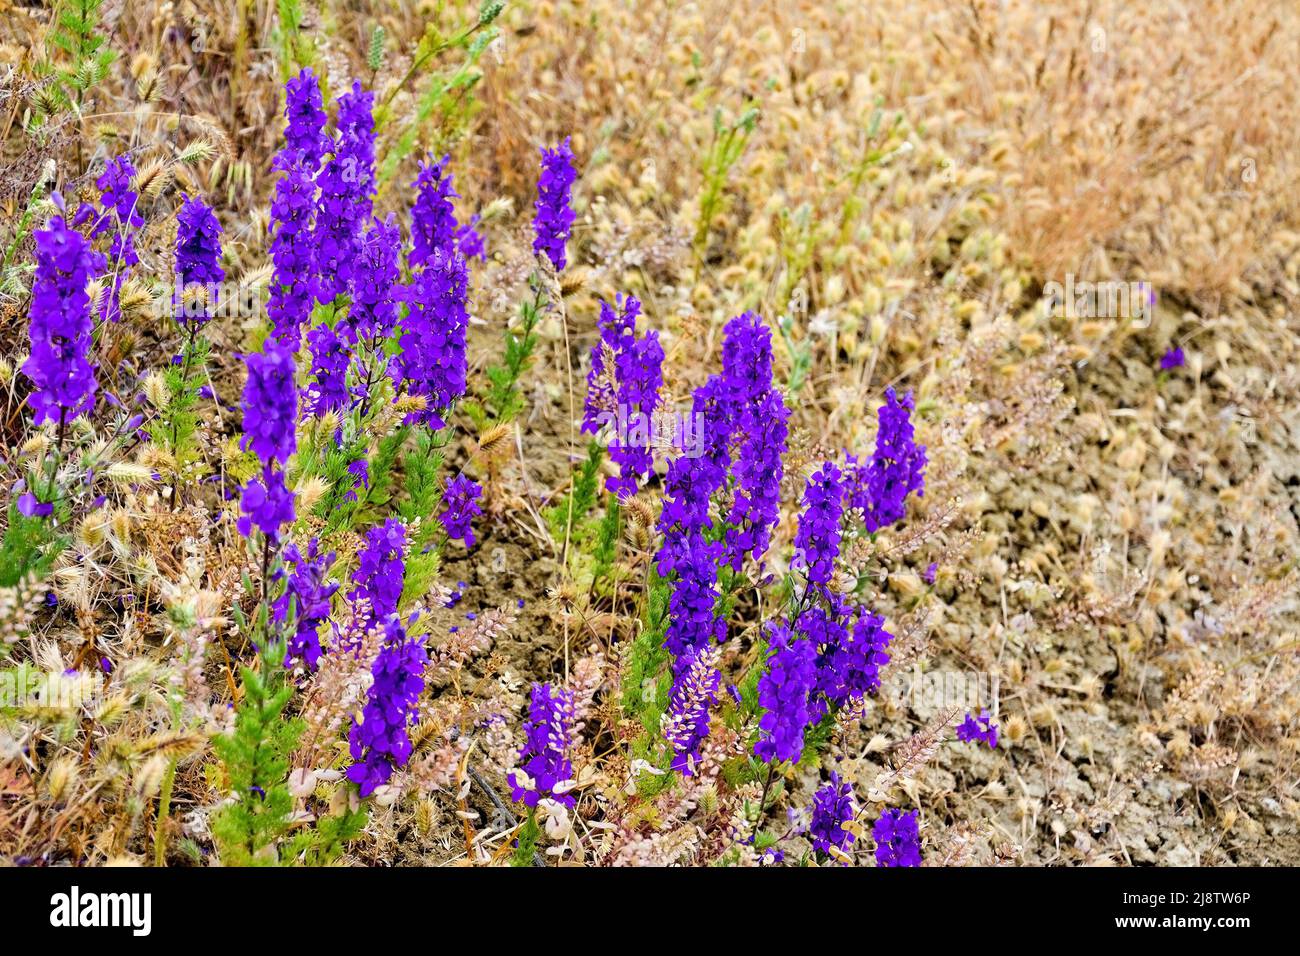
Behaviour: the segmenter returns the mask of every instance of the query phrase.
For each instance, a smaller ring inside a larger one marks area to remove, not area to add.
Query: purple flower
[[[901,520],[905,514],[905,500],[914,490],[919,496],[924,494],[924,472],[927,461],[925,446],[916,446],[910,412],[915,407],[910,391],[900,402],[891,386],[885,392],[886,402],[878,411],[878,427],[875,451],[868,463],[860,464],[853,455],[848,458],[846,485],[850,507],[863,510],[867,531],[872,532]]]
[[[641,307],[640,301],[630,295],[625,303],[620,293],[618,299],[620,308],[616,309],[603,299],[599,303],[597,326],[600,336],[597,342],[592,346],[584,407],[583,432],[594,435],[599,432],[616,401],[616,396],[605,380],[605,355],[607,350],[616,356],[625,345],[635,339],[635,323]]]
[[[350,579],[358,586],[346,595],[355,603],[360,597],[369,600],[368,622],[372,623],[396,613],[402,592],[405,569],[406,527],[396,519],[389,519],[382,525],[373,527],[365,534],[365,545],[359,554],[358,567]]]
[[[996,749],[998,740],[998,728],[987,711],[982,711],[978,719],[968,711],[962,723],[956,727],[956,737],[963,742],[971,742],[978,741],[986,743],[990,749]]]
[[[370,478],[369,465],[366,459],[362,458],[349,464],[347,468],[348,473],[353,477],[353,483],[348,493],[344,496],[345,500],[356,501],[358,492],[363,488],[368,491],[370,487]]]
[[[420,162],[420,170],[414,185],[417,195],[411,214],[413,247],[407,262],[412,269],[429,261],[437,251],[449,259],[458,252],[457,225],[453,200],[459,196],[454,190],[452,175],[445,172],[450,160],[449,155],[434,163]]]
[[[477,227],[481,219],[480,215],[474,214],[466,224],[458,226],[456,231],[457,247],[459,251],[467,260],[477,258],[485,263],[487,257],[483,238]]]
[[[123,154],[107,162],[105,170],[95,182],[101,193],[98,216],[88,204],[83,204],[77,215],[77,225],[89,217],[95,218],[90,233],[92,239],[107,232],[111,233],[109,256],[112,262],[112,276],[103,316],[109,321],[118,321],[120,317],[120,289],[130,268],[138,263],[139,259],[134,243],[134,234],[145,222],[137,211],[138,195],[131,187],[131,179],[136,173],[128,155]]]
[[[248,375],[243,393],[243,435],[240,448],[252,450],[265,465],[274,462],[283,465],[296,449],[296,433],[297,394],[293,353],[273,339],[267,339],[261,353],[253,353],[246,356]]]
[[[921,865],[920,841],[917,811],[902,811],[893,808],[885,810],[873,827],[873,837],[877,844],[875,853],[877,864],[884,867],[916,867]]]
[[[852,786],[849,782],[842,781],[837,773],[831,772],[827,783],[814,793],[809,835],[816,852],[829,855],[832,848],[844,853],[855,840],[854,834],[842,826],[856,817],[857,809]]]
[[[816,719],[824,715],[828,706],[838,708],[876,692],[880,686],[880,670],[890,659],[886,649],[894,637],[883,628],[884,620],[864,607],[846,609],[841,600],[833,596],[831,613],[817,606],[802,614],[798,626],[818,649],[817,666],[817,687],[820,697],[814,708]]]
[[[661,567],[660,574],[666,574],[664,555],[673,551],[672,538],[681,534],[713,528],[709,510],[712,495],[725,484],[730,463],[729,442],[729,422],[721,396],[725,388],[720,376],[713,376],[694,393],[691,418],[701,440],[698,454],[680,454],[670,462],[664,481],[664,499],[658,527],[666,537],[658,559]]]
[[[650,418],[655,410],[662,381],[663,349],[654,330],[638,340],[634,327],[642,305],[636,297],[619,295],[616,309],[602,299],[598,324],[601,334],[600,341],[593,346],[582,430],[595,435],[608,418],[611,407],[617,407],[617,432],[609,447],[611,460],[620,465],[620,474],[606,479],[606,489],[620,497],[635,495],[639,479],[650,472],[653,462],[649,446]],[[605,383],[604,360],[607,351],[614,356],[616,391],[613,395]]]
[[[937,562],[931,562],[928,566],[923,574],[924,581],[929,585],[934,586],[937,576],[938,566]]]
[[[639,437],[635,430],[612,441],[609,446],[611,460],[620,466],[620,475],[606,478],[606,489],[620,497],[636,495],[641,479],[649,475],[653,467],[649,433],[662,381],[661,369],[664,353],[655,330],[629,344],[617,357],[618,403],[621,418],[637,416],[646,433]]]
[[[695,652],[688,652],[678,668],[678,675],[671,690],[669,704],[661,728],[665,738],[673,753],[671,768],[689,776],[694,774],[702,743],[708,737],[710,721],[709,715],[710,707],[716,703],[720,680],[718,665],[720,649],[714,645]]]
[[[474,546],[475,540],[471,524],[473,518],[482,514],[482,508],[477,504],[482,492],[481,486],[473,482],[462,473],[449,480],[443,496],[444,511],[439,515],[439,519],[443,524],[449,539],[462,541],[467,548]]]
[[[285,133],[286,147],[284,152],[298,152],[314,173],[322,155],[327,147],[328,139],[324,131],[326,120],[319,83],[311,68],[306,68],[286,83],[286,101],[285,116],[288,122]]]
[[[17,500],[17,508],[20,514],[26,517],[47,517],[53,513],[53,503],[41,502],[32,492],[25,492]]]
[[[35,387],[28,400],[34,412],[35,423],[68,421],[92,410],[97,386],[94,367],[88,357],[92,342],[92,323],[86,287],[92,273],[102,267],[102,257],[93,252],[85,238],[69,227],[61,215],[51,219],[46,229],[35,231],[36,267],[29,317],[30,354],[22,368]]]
[[[372,205],[371,192],[374,182],[375,136],[372,112],[373,94],[363,89],[359,81],[354,81],[351,91],[338,97],[337,141],[328,140],[333,154],[317,174],[316,183],[319,189],[313,240],[315,248],[315,272],[318,277],[317,302],[330,302],[348,289],[350,277],[357,266],[363,225],[370,217]]]
[[[293,566],[287,577],[286,589],[274,604],[273,613],[275,622],[284,623],[292,600],[295,615],[294,632],[288,639],[285,666],[290,668],[295,660],[302,660],[309,671],[315,671],[322,652],[319,636],[320,626],[329,619],[332,597],[339,588],[338,582],[325,580],[326,571],[335,559],[335,553],[321,554],[317,538],[311,538],[305,555],[293,544],[284,551],[285,560]]]
[[[795,541],[795,547],[810,584],[824,586],[829,583],[840,548],[843,507],[843,489],[839,468],[827,461],[807,482],[803,502],[804,509],[800,516]]]
[[[1166,371],[1181,367],[1185,364],[1185,356],[1182,347],[1173,347],[1166,352],[1162,357],[1160,361],[1160,369]]]
[[[280,527],[292,523],[295,519],[295,495],[285,486],[283,472],[268,466],[264,469],[262,479],[253,479],[244,487],[240,501],[241,515],[237,522],[238,533],[249,538],[255,525],[271,542],[278,542]]]
[[[789,628],[779,622],[771,622],[768,627],[769,645],[772,651],[767,667],[758,682],[758,701],[764,711],[759,722],[759,737],[754,749],[755,755],[765,762],[796,761],[801,756],[804,744],[804,733],[813,716],[810,706],[810,696],[816,684],[816,649],[810,641],[792,637]]]
[[[271,236],[270,253],[273,266],[267,309],[273,324],[275,337],[296,352],[301,344],[301,328],[311,314],[318,286],[318,277],[315,270],[316,255],[312,224],[312,216],[315,206],[314,166],[305,161],[300,153],[290,150],[278,155],[273,166],[283,174],[276,183],[271,209]]]
[[[736,488],[727,531],[728,563],[738,572],[746,555],[751,555],[757,561],[766,551],[780,516],[780,493],[783,474],[783,456],[787,441],[789,412],[779,391],[771,390],[758,404],[738,453],[733,470]]]
[[[306,336],[312,359],[312,382],[305,390],[304,403],[311,413],[318,416],[332,410],[342,409],[348,405],[351,398],[347,383],[347,376],[352,358],[352,352],[331,326],[323,322],[310,329]]]
[[[721,543],[708,541],[700,531],[691,531],[667,536],[664,547],[660,552],[660,574],[666,574],[670,568],[677,575],[669,601],[669,621],[663,645],[681,666],[685,664],[690,654],[704,650],[712,643],[721,643],[726,638],[726,620],[716,615],[718,566],[723,550]]]
[[[549,683],[532,684],[529,713],[524,725],[525,741],[519,753],[519,768],[510,772],[507,777],[514,801],[522,801],[527,807],[535,807],[541,799],[548,797],[572,809],[576,802],[568,790],[572,780],[572,765],[568,756],[574,730],[574,706],[571,691],[553,689]]]
[[[395,373],[412,394],[424,395],[428,404],[421,418],[436,430],[445,426],[444,413],[465,392],[467,381],[466,337],[468,324],[466,305],[468,279],[465,261],[457,252],[447,256],[440,250],[435,250],[433,256],[416,272],[408,298],[410,310],[402,325],[401,354],[397,357]]]
[[[354,342],[359,338],[369,341],[383,339],[391,333],[397,317],[398,304],[396,295],[399,277],[398,256],[401,244],[400,230],[390,215],[386,221],[372,220],[370,228],[362,238],[358,251],[358,266],[350,275],[351,302],[345,331],[340,327],[340,334]]]
[[[722,353],[723,374],[727,388],[732,430],[742,430],[757,414],[757,402],[772,389],[772,363],[771,334],[760,316],[753,312],[747,312],[730,320],[724,330]]]
[[[348,779],[359,785],[361,797],[369,796],[378,787],[387,783],[395,769],[405,766],[413,750],[407,728],[417,720],[419,698],[424,688],[423,674],[428,658],[423,642],[417,638],[408,639],[397,615],[390,615],[384,620],[385,642],[372,666],[373,681],[359,723],[354,723],[349,734],[350,754],[354,761],[347,771]]]
[[[220,265],[222,228],[214,212],[201,198],[185,196],[177,215],[177,234],[175,250],[175,268],[182,290],[192,284],[212,287],[224,280],[226,274]]]
[[[574,157],[568,137],[552,151],[541,147],[541,171],[535,203],[534,238],[533,248],[535,255],[545,254],[558,272],[566,267],[566,245],[575,216],[571,206],[571,190],[577,174],[573,166]]]

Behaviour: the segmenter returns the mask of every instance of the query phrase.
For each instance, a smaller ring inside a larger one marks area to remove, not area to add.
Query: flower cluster
[[[307,409],[313,414],[318,416],[332,410],[342,409],[350,403],[351,395],[348,384],[348,372],[352,359],[352,352],[333,326],[323,322],[309,329],[306,338],[312,361],[311,370],[312,382],[308,385],[304,396]]]
[[[810,641],[792,636],[788,627],[773,621],[768,628],[769,646],[772,652],[766,670],[759,679],[758,700],[764,712],[759,721],[759,738],[754,748],[755,755],[765,762],[798,760],[803,751],[805,730],[812,719],[810,697],[816,683],[816,649]]]
[[[892,808],[885,810],[873,827],[872,835],[877,845],[875,853],[877,864],[884,867],[916,867],[921,865],[920,840],[917,811],[903,811]]]
[[[371,341],[386,338],[392,331],[397,318],[398,302],[395,294],[400,276],[399,259],[400,243],[400,230],[390,215],[385,221],[372,220],[370,228],[363,237],[358,250],[358,266],[350,275],[350,288],[351,302],[347,319],[347,335],[354,344],[357,339]]]
[[[610,458],[620,466],[620,474],[606,478],[606,489],[620,497],[633,495],[637,492],[640,479],[649,473],[653,465],[646,423],[655,410],[662,381],[663,350],[656,331],[648,331],[641,339],[635,335],[635,326],[642,304],[633,296],[619,295],[616,308],[601,300],[598,324],[601,334],[600,340],[593,346],[582,430],[595,435],[611,417],[617,417],[619,430],[609,445]],[[614,356],[616,388],[611,395],[606,382],[605,355]],[[625,430],[629,422],[640,422],[640,433]],[[611,416],[611,405],[617,409],[617,415]]]
[[[395,769],[405,766],[412,751],[408,728],[417,719],[419,698],[424,688],[423,673],[429,659],[422,640],[407,637],[400,619],[394,614],[384,619],[385,641],[372,666],[372,681],[360,721],[354,723],[349,734],[350,754],[354,762],[347,771],[347,778],[358,785],[361,797],[369,796],[378,787],[387,783]]]
[[[367,620],[372,623],[396,613],[401,595],[405,570],[406,526],[396,519],[388,519],[384,524],[373,527],[367,531],[352,580],[356,586],[347,596],[354,603],[364,597],[368,603]]]
[[[240,500],[241,514],[237,523],[238,532],[245,537],[251,536],[254,526],[273,543],[278,543],[281,526],[291,524],[296,519],[294,494],[285,485],[283,471],[267,465],[259,478],[254,478],[244,487]]]
[[[319,282],[315,270],[317,256],[313,233],[312,220],[315,204],[314,164],[305,159],[301,152],[284,151],[275,159],[275,168],[283,174],[277,182],[271,205],[271,240],[270,251],[273,267],[267,310],[273,324],[274,336],[296,352],[301,344],[302,326],[309,319]]]
[[[482,492],[481,486],[471,480],[462,473],[449,480],[443,496],[444,510],[439,517],[445,529],[449,539],[462,541],[467,548],[473,547],[475,540],[471,522],[473,518],[482,514],[482,510],[477,502]]]
[[[277,463],[284,465],[296,449],[297,398],[293,351],[273,340],[267,340],[262,352],[246,355],[247,378],[243,394],[243,435],[240,446],[245,450],[251,449],[264,464]]]
[[[827,783],[817,790],[814,795],[809,833],[815,852],[831,855],[832,849],[844,853],[855,840],[853,832],[843,827],[855,818],[857,811],[852,785],[846,781],[842,781],[837,773],[831,772]]]
[[[927,461],[925,446],[916,446],[910,412],[915,408],[911,392],[899,400],[894,389],[886,389],[884,405],[878,410],[878,427],[875,450],[868,463],[860,464],[854,456],[849,456],[847,487],[849,505],[862,511],[868,532],[873,532],[901,520],[905,513],[904,503],[910,493],[915,492],[920,496],[924,494],[924,472]]]
[[[464,258],[454,251],[449,255],[436,249],[432,256],[414,276],[414,284],[408,291],[409,312],[404,322],[401,349],[394,372],[413,394],[423,395],[428,402],[423,418],[434,430],[445,426],[445,410],[466,391],[468,366],[466,353],[468,274]]]
[[[411,210],[412,250],[408,258],[411,268],[427,263],[437,251],[447,258],[458,252],[457,234],[458,230],[453,200],[459,196],[454,190],[452,174],[445,172],[451,157],[445,156],[435,163],[422,162],[415,184],[416,198]]]
[[[328,138],[324,131],[326,120],[321,92],[318,79],[310,68],[306,68],[287,82],[285,116],[288,122],[285,133],[286,147],[281,153],[298,153],[314,174],[324,152],[328,147]]]
[[[522,802],[529,807],[535,807],[542,798],[550,798],[572,809],[576,802],[569,792],[573,770],[568,753],[572,745],[572,735],[575,729],[574,704],[571,691],[554,689],[549,683],[535,683],[532,687],[528,718],[524,724],[525,742],[519,753],[519,767],[508,774],[513,800]]]
[[[884,628],[884,618],[872,613],[865,607],[847,608],[838,600],[833,600],[831,614],[820,608],[809,609],[800,621],[811,641],[818,646],[817,687],[820,696],[819,711],[829,707],[840,708],[877,691],[880,685],[879,671],[890,659],[887,649],[893,638]]]
[[[541,171],[535,203],[534,234],[533,250],[536,255],[545,254],[557,271],[563,271],[567,263],[566,246],[575,215],[571,205],[571,190],[577,174],[573,165],[574,155],[570,146],[570,139],[566,138],[560,145],[551,150],[541,148]]]
[[[772,389],[757,402],[744,433],[746,437],[739,451],[734,472],[736,479],[735,495],[728,522],[727,537],[728,561],[734,570],[739,571],[747,555],[759,560],[767,550],[773,530],[779,521],[781,484],[783,476],[783,456],[788,435],[789,412],[780,391]]]
[[[102,258],[93,252],[85,238],[69,227],[61,215],[51,219],[46,229],[35,231],[36,267],[30,311],[30,353],[22,368],[35,387],[28,400],[33,409],[35,423],[68,421],[92,410],[97,385],[94,366],[89,359],[92,335],[90,302],[85,288],[93,272],[102,267]]]
[[[698,530],[666,540],[659,559],[659,573],[664,574],[671,570],[677,575],[669,601],[670,619],[663,646],[672,653],[679,666],[692,653],[703,650],[711,643],[724,641],[726,634],[726,622],[714,612],[718,597],[718,564],[723,552],[722,543],[709,541]]]
[[[128,155],[123,154],[107,162],[104,172],[96,179],[96,186],[101,192],[98,214],[90,204],[82,204],[73,225],[81,226],[84,222],[93,220],[89,235],[93,239],[106,233],[111,233],[109,252],[112,275],[103,312],[105,320],[116,322],[120,317],[120,290],[128,272],[140,260],[135,248],[135,232],[145,223],[138,211],[138,193],[130,187],[136,171]]]
[[[330,302],[348,289],[350,279],[357,264],[359,247],[364,225],[371,215],[371,192],[374,180],[375,132],[372,112],[373,94],[363,89],[360,82],[354,82],[352,90],[338,97],[337,139],[332,143],[332,154],[315,179],[319,192],[314,230],[315,274],[320,278],[316,294],[318,302]]]
[[[240,502],[241,514],[238,524],[240,533],[248,537],[254,525],[273,543],[278,543],[280,527],[295,520],[294,495],[285,485],[283,467],[296,449],[297,397],[293,354],[273,339],[268,339],[262,352],[246,356],[247,378],[243,394],[243,435],[240,447],[254,451],[263,466],[262,475],[245,486]]]
[[[184,196],[177,217],[177,234],[175,252],[175,268],[182,288],[195,284],[211,287],[225,279],[225,273],[220,264],[221,251],[220,238],[222,230],[214,212],[201,198]]]
[[[840,470],[833,463],[827,462],[807,482],[795,540],[796,553],[805,569],[809,584],[823,587],[829,583],[840,548],[843,507],[843,489]]]
[[[1185,364],[1185,353],[1181,347],[1173,347],[1164,353],[1159,364],[1160,369],[1164,371],[1169,371],[1181,367]]]
[[[288,637],[285,667],[291,667],[295,661],[302,661],[309,671],[315,671],[322,652],[319,635],[320,628],[329,618],[332,598],[339,588],[338,582],[326,580],[325,575],[336,557],[333,552],[321,553],[317,538],[311,538],[305,554],[292,544],[285,549],[284,558],[293,567],[287,575],[285,592],[276,600],[273,610],[274,621],[282,624],[287,618],[292,603],[294,617],[294,632]]]
[[[987,711],[983,711],[977,718],[968,711],[964,719],[956,728],[956,737],[963,742],[970,742],[979,741],[987,744],[990,749],[996,749],[998,740],[998,728]]]

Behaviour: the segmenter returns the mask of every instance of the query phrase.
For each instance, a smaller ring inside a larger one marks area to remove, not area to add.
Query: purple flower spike
[[[858,810],[851,783],[841,780],[837,773],[831,771],[828,782],[814,794],[809,834],[815,850],[819,853],[830,855],[832,848],[844,854],[855,839],[854,834],[842,826],[853,820]]]
[[[800,556],[810,584],[824,586],[829,583],[840,548],[843,507],[843,490],[840,470],[833,464],[828,462],[807,481],[804,497],[804,510],[800,516],[795,541],[796,551]]]
[[[910,417],[914,402],[910,392],[900,400],[891,386],[885,391],[886,402],[878,411],[878,428],[875,451],[868,463],[860,464],[854,456],[849,456],[847,468],[847,490],[850,506],[864,512],[866,529],[871,533],[901,520],[905,514],[905,500],[911,492],[924,495],[924,472],[927,461],[925,446],[918,446],[914,440],[914,430]]]
[[[387,638],[372,666],[373,679],[360,723],[354,723],[349,734],[350,754],[355,762],[347,771],[348,779],[358,784],[362,798],[368,796],[378,787],[387,783],[395,769],[405,766],[412,752],[408,729],[418,718],[418,699],[424,688],[423,674],[428,658],[423,642],[416,638],[408,639],[397,615],[389,615],[384,623]]]
[[[297,395],[293,355],[289,349],[269,338],[261,353],[248,354],[246,361],[248,375],[243,394],[244,435],[240,446],[247,451],[250,447],[264,464],[278,463],[283,466],[296,449],[296,433]]]
[[[396,612],[403,588],[405,568],[406,528],[398,519],[388,519],[384,525],[372,527],[365,535],[365,545],[359,556],[358,567],[351,577],[356,586],[347,596],[353,602],[363,597],[369,600],[369,622],[382,619]]]
[[[336,558],[333,552],[321,554],[317,539],[311,538],[306,554],[301,553],[296,545],[290,545],[283,555],[292,568],[288,575],[285,591],[274,604],[273,615],[276,622],[283,622],[287,617],[291,599],[295,612],[295,630],[288,638],[285,666],[290,667],[296,660],[301,660],[309,671],[315,671],[322,653],[319,635],[321,625],[328,621],[332,598],[339,588],[338,582],[325,580],[326,571]]]
[[[453,176],[445,171],[451,158],[446,156],[434,164],[420,162],[420,170],[414,185],[418,195],[411,211],[413,247],[409,257],[409,264],[411,268],[428,262],[437,252],[448,258],[458,252],[457,234],[458,230],[453,199],[459,198],[453,187]]]
[[[374,94],[363,89],[359,81],[353,83],[352,90],[338,97],[338,139],[329,142],[332,155],[315,178],[319,193],[314,230],[315,271],[318,277],[317,300],[323,303],[330,302],[348,289],[350,278],[357,267],[364,223],[370,218],[372,206],[371,192],[374,184],[375,134],[372,110]]]
[[[89,358],[92,336],[90,303],[86,288],[92,274],[102,267],[102,257],[93,252],[85,238],[69,227],[61,215],[51,219],[46,229],[35,231],[36,269],[29,315],[30,354],[22,368],[35,387],[28,400],[34,411],[34,423],[68,421],[92,410],[97,386],[94,367]]]
[[[437,249],[430,260],[417,271],[408,294],[410,310],[404,322],[400,353],[395,364],[394,374],[412,393],[424,396],[428,404],[421,418],[433,429],[445,426],[444,412],[466,391],[468,366],[466,353],[468,276],[464,258],[454,252],[447,256]]]
[[[77,215],[77,225],[87,217],[94,220],[90,233],[92,239],[106,233],[111,233],[108,268],[111,278],[104,310],[105,319],[115,322],[120,319],[120,290],[131,268],[140,262],[134,242],[136,232],[145,222],[137,211],[138,195],[130,186],[136,171],[128,155],[122,154],[107,162],[105,169],[96,181],[96,185],[101,191],[98,214],[87,204],[83,204]]]
[[[566,245],[575,216],[571,206],[571,190],[576,177],[570,139],[566,139],[552,151],[541,147],[541,171],[535,203],[534,238],[533,250],[536,255],[545,254],[557,271],[563,271],[567,263]]]
[[[345,408],[350,400],[347,377],[353,353],[330,325],[322,323],[313,327],[306,336],[312,359],[312,372],[313,382],[305,388],[304,403],[313,415],[319,416],[329,411]]]
[[[463,473],[449,481],[443,497],[445,509],[439,517],[450,539],[462,541],[467,548],[475,546],[475,538],[471,524],[473,518],[482,514],[482,508],[477,504],[482,492],[481,486],[467,478]]]
[[[177,235],[175,251],[175,267],[182,289],[193,284],[211,286],[223,281],[226,275],[220,265],[222,228],[214,212],[201,198],[184,196],[181,207],[177,214]]]
[[[799,760],[804,744],[804,732],[812,719],[810,696],[816,681],[816,649],[810,641],[792,637],[789,628],[782,624],[774,622],[769,625],[769,643],[773,653],[758,685],[759,704],[764,711],[759,723],[760,735],[754,749],[755,755],[765,762]]]
[[[917,811],[902,811],[890,808],[884,811],[873,827],[873,837],[877,844],[875,854],[878,865],[884,867],[916,867],[921,865],[920,841]]]
[[[267,310],[273,324],[275,337],[296,353],[301,345],[302,326],[310,317],[318,286],[316,270],[316,248],[313,234],[312,217],[315,207],[314,166],[304,159],[301,153],[290,150],[281,153],[275,160],[275,168],[283,174],[277,182],[271,205],[271,240],[270,251],[273,267]]]
[[[385,338],[391,333],[397,318],[399,269],[398,257],[401,245],[400,230],[390,215],[386,221],[372,220],[370,228],[363,238],[358,251],[358,268],[352,271],[350,282],[351,303],[346,328],[340,328],[340,334],[353,344],[359,339],[369,341]]]
[[[568,691],[553,689],[549,683],[532,684],[529,714],[524,726],[526,740],[519,754],[519,768],[510,772],[507,779],[511,787],[513,800],[522,802],[529,807],[535,807],[542,798],[550,798],[572,809],[576,802],[570,793],[573,771],[568,752],[572,746],[575,720],[572,694]]]
[[[286,145],[284,152],[298,152],[314,173],[328,142],[324,131],[326,121],[319,81],[310,68],[306,68],[286,83],[286,101],[285,116],[288,122],[285,133]]]

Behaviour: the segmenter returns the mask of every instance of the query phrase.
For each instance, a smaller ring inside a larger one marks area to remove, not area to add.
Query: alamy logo
[[[1071,319],[1091,319],[1102,318],[1131,320],[1138,328],[1148,328],[1154,315],[1157,298],[1154,286],[1147,281],[1077,281],[1073,273],[1066,273],[1064,284],[1053,280],[1044,284],[1043,295],[1049,315]]]
[[[151,893],[81,893],[75,884],[68,893],[59,893],[51,896],[50,926],[61,928],[94,927],[130,927],[136,937],[148,936],[151,931]]]

